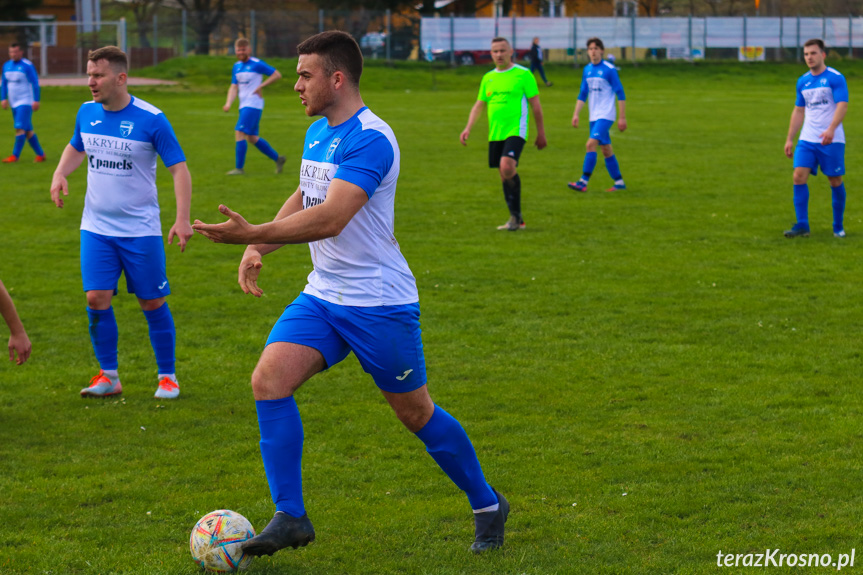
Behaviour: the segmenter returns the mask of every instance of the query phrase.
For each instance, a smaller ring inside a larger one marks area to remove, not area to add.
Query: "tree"
[[[225,13],[225,0],[176,0],[179,5],[185,10],[191,13],[192,26],[196,33],[197,39],[195,50],[196,54],[203,55],[209,54],[210,48],[210,36],[213,31],[217,29]]]
[[[131,0],[128,5],[131,6],[135,21],[140,47],[145,48],[151,48],[148,32],[151,29],[153,17],[162,3],[162,0]]]
[[[5,21],[25,21],[29,20],[28,11],[41,6],[43,0],[0,0],[0,20]]]

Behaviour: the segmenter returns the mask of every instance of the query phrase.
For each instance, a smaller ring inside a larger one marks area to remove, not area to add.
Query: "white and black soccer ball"
[[[241,548],[243,542],[255,536],[254,529],[248,520],[240,514],[232,511],[223,509],[210,512],[204,516],[197,522],[190,535],[190,549],[192,556],[196,563],[208,571],[220,573],[229,573],[248,568],[252,560],[252,556],[245,554]]]

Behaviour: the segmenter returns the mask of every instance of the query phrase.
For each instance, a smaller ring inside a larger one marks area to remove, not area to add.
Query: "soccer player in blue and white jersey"
[[[239,283],[245,293],[261,296],[257,282],[264,256],[287,244],[308,243],[314,267],[303,293],[289,305],[273,327],[252,379],[261,436],[260,449],[276,512],[271,522],[242,548],[249,555],[269,555],[283,548],[305,546],[316,537],[303,502],[301,468],[303,429],[294,395],[298,388],[315,374],[337,364],[352,351],[371,376],[402,423],[424,443],[429,454],[466,495],[475,514],[476,537],[471,549],[477,553],[502,547],[509,503],[487,483],[470,440],[459,422],[432,401],[427,389],[416,282],[393,234],[395,193],[400,166],[399,146],[390,127],[364,105],[359,89],[363,55],[355,40],[345,32],[329,31],[313,36],[299,45],[296,88],[308,116],[324,116],[307,130],[297,188],[270,223],[252,225],[225,205],[218,208],[230,220],[214,226],[196,221],[193,228],[215,242],[248,244],[239,268]]]
[[[235,50],[238,61],[232,67],[232,79],[223,110],[227,113],[239,94],[239,118],[235,128],[235,168],[226,175],[243,175],[248,143],[253,145],[276,164],[276,172],[281,174],[286,158],[277,153],[267,141],[259,137],[259,127],[264,105],[262,89],[282,78],[280,72],[262,60],[252,57],[250,43],[246,38],[240,38],[235,43]]]
[[[825,65],[825,47],[822,39],[810,39],[804,45],[804,59],[810,70],[797,81],[795,106],[792,112],[788,134],[784,149],[786,156],[793,159],[793,201],[796,214],[796,224],[784,232],[785,238],[808,237],[810,233],[808,214],[809,191],[807,182],[810,174],[816,175],[819,166],[828,179],[832,190],[833,230],[835,237],[842,238],[846,235],[843,222],[846,200],[846,193],[842,177],[845,172],[844,152],[845,148],[845,137],[842,123],[847,111],[849,95],[846,81],[843,75],[836,70]],[[793,140],[799,131],[800,135],[796,147]]]
[[[190,223],[191,179],[182,150],[170,124],[161,111],[148,103],[130,95],[127,90],[126,54],[116,47],[110,46],[90,52],[87,69],[93,101],[84,103],[78,111],[73,137],[66,147],[56,168],[50,190],[52,199],[60,209],[65,204],[61,195],[69,195],[67,178],[85,159],[88,167],[87,187],[80,233],[80,259],[92,345],[101,370],[80,393],[84,397],[106,397],[121,394],[122,388],[118,373],[118,329],[111,303],[121,274],[125,274],[128,292],[135,294],[146,319],[158,369],[156,398],[169,399],[180,395],[175,372],[175,325],[165,297],[171,292],[167,276],[156,184],[157,156],[161,158],[173,178],[177,206],[176,219],[169,232],[168,243],[177,237],[182,252],[193,233]]]
[[[619,165],[613,150],[609,132],[615,121],[615,96],[617,100],[618,117],[617,124],[619,131],[624,132],[627,127],[625,112],[625,95],[615,64],[603,61],[604,45],[600,38],[590,38],[587,42],[587,50],[590,61],[583,70],[583,79],[572,119],[573,127],[578,128],[580,111],[589,98],[589,125],[590,133],[587,142],[582,176],[578,181],[569,183],[567,187],[580,192],[586,192],[589,180],[597,163],[597,146],[602,151],[607,169],[614,183],[605,191],[612,192],[626,189]]]
[[[33,128],[32,121],[32,113],[40,108],[40,87],[37,73],[33,63],[23,57],[22,47],[16,43],[12,43],[9,48],[9,54],[10,60],[3,65],[2,74],[2,85],[0,85],[0,105],[4,109],[12,108],[14,127],[16,136],[12,154],[2,160],[3,164],[17,162],[24,147],[25,141],[29,142],[36,155],[34,162],[45,162],[45,155]]]

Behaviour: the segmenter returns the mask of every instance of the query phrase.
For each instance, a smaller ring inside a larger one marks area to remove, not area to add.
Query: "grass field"
[[[485,119],[476,126],[467,149],[457,143],[484,69],[368,66],[363,81],[364,100],[393,127],[401,145],[402,167],[396,210],[396,235],[419,283],[430,393],[468,429],[489,479],[512,503],[505,550],[477,558],[469,553],[473,521],[466,500],[399,423],[353,357],[309,382],[297,395],[305,429],[304,489],[318,538],[310,547],[256,560],[249,573],[290,574],[643,574],[742,572],[746,568],[717,567],[717,553],[845,554],[860,544],[861,488],[860,299],[863,216],[860,201],[863,120],[855,99],[863,90],[863,62],[833,62],[849,79],[846,240],[832,237],[829,189],[823,175],[810,181],[812,238],[789,241],[780,233],[792,223],[791,163],[782,152],[796,81],[804,65],[625,65],[620,74],[627,92],[629,131],[612,136],[629,191],[616,194],[593,193],[611,183],[601,163],[586,195],[565,188],[580,172],[587,131],[569,126],[581,71],[549,65],[554,87],[541,90],[549,148],[526,148],[520,168],[526,231],[496,232],[507,216],[497,175],[486,167]],[[62,211],[49,201],[50,176],[73,128],[75,112],[89,94],[83,89],[49,88],[33,120],[50,162],[34,166],[29,148],[19,164],[0,166],[1,278],[10,290],[34,345],[32,359],[23,366],[0,364],[0,574],[196,574],[187,536],[198,517],[217,508],[233,508],[262,529],[273,512],[258,450],[255,411],[248,381],[271,324],[304,285],[311,264],[306,246],[288,247],[265,258],[262,300],[241,294],[235,282],[241,250],[193,238],[185,254],[167,247],[182,394],[177,401],[154,401],[155,366],[143,316],[123,286],[114,302],[119,328],[123,400],[84,401],[77,394],[97,369],[89,339],[78,265],[78,232],[86,182],[83,168],[70,179],[71,193]],[[222,113],[230,60],[192,58],[145,72],[182,81],[177,87],[133,90],[167,113],[186,152],[194,183],[192,218],[215,222],[222,202],[256,222],[270,219],[297,183],[294,168],[274,176],[271,163],[250,149],[245,178],[223,177],[232,166],[234,113]],[[262,133],[296,168],[308,120],[292,90],[292,62],[275,61],[287,78],[268,91]],[[167,232],[175,209],[169,174],[160,167],[162,217]],[[12,147],[11,119],[5,116],[3,146]],[[836,570],[775,567],[770,573]]]

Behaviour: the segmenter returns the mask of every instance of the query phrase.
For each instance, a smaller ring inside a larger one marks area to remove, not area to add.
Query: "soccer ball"
[[[196,524],[190,535],[190,548],[192,556],[196,563],[208,571],[221,573],[230,572],[235,572],[240,569],[247,569],[252,560],[252,556],[245,555],[241,548],[242,543],[256,535],[254,529],[248,520],[238,513],[228,510],[215,510],[202,517]]]

